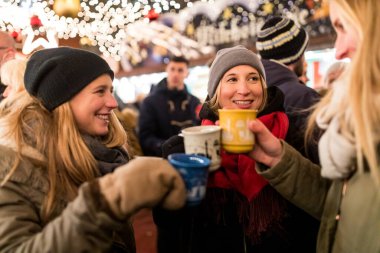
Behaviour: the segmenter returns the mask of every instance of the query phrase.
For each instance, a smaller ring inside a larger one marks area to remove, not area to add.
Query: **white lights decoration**
[[[243,40],[247,40],[249,37],[254,38],[258,30],[263,24],[267,15],[273,14],[274,8],[281,9],[281,15],[286,16],[292,19],[297,23],[303,25],[307,24],[308,11],[299,7],[291,0],[288,1],[289,9],[284,8],[284,5],[278,0],[258,0],[254,1],[238,0],[220,0],[213,3],[209,2],[195,2],[191,8],[187,8],[180,11],[181,21],[180,27],[182,32],[191,37],[202,45],[212,45],[216,46],[231,43],[238,43]],[[196,28],[192,25],[187,25],[198,15],[206,17],[210,23],[203,22]],[[242,8],[236,8],[237,16],[232,11],[232,5],[243,6],[247,11]],[[240,21],[247,20],[243,23]]]
[[[124,70],[128,70],[129,66],[140,62],[148,55],[145,49],[139,46],[139,42],[148,42],[155,46],[159,46],[166,49],[172,54],[178,56],[182,55],[189,59],[195,59],[203,55],[212,53],[215,49],[213,47],[201,45],[195,41],[187,37],[167,26],[163,24],[156,22],[147,23],[143,21],[138,21],[128,26],[128,36],[121,45],[122,58],[121,61]]]
[[[41,37],[34,40],[35,36],[35,35],[34,31],[30,28],[28,29],[27,30],[27,36],[23,46],[22,53],[27,55],[31,53],[40,47],[47,48],[53,48],[58,46],[58,41],[56,38],[54,30],[50,29],[46,30],[46,35],[47,39]]]
[[[42,22],[43,26],[34,31],[36,36],[45,31],[45,27],[53,27],[59,39],[67,39],[77,37],[86,37],[93,41],[93,46],[97,46],[102,53],[107,57],[112,57],[117,60],[121,60],[120,45],[127,36],[126,26],[129,24],[144,18],[152,8],[150,1],[146,0],[131,1],[125,0],[80,0],[81,9],[75,18],[70,17],[58,16],[52,8],[55,0],[0,0],[0,30],[4,30],[20,32],[25,36],[30,25],[30,18],[36,14]],[[153,4],[156,13],[160,13],[172,10],[177,10],[181,8],[180,4],[174,0],[166,1],[167,0],[159,1],[155,0]]]
[[[122,65],[127,69],[143,61],[148,55],[147,46],[154,45],[162,48],[175,55],[182,54],[186,57],[194,58],[211,50],[205,46],[217,46],[226,43],[236,43],[242,40],[255,37],[257,29],[268,15],[277,14],[283,15],[291,18],[304,26],[310,19],[310,14],[315,12],[314,8],[321,0],[203,0],[197,1],[185,0],[181,1],[171,0],[0,0],[0,30],[14,32],[26,37],[27,47],[23,52],[30,52],[34,46],[51,46],[53,42],[50,30],[54,31],[56,39],[80,38],[88,45],[97,47],[106,58],[112,58],[117,61],[122,61]],[[202,23],[198,26],[188,25],[196,15],[203,15],[209,19],[211,23]],[[172,28],[152,20],[160,21],[165,18],[172,23]],[[35,16],[40,20],[41,25],[36,26],[31,24],[31,19]],[[33,40],[31,29],[35,37],[47,36],[47,40]],[[242,6],[232,12],[232,5]],[[57,14],[54,9],[59,13],[66,13],[64,17]],[[308,32],[313,32],[310,26]],[[320,26],[320,30],[326,26]],[[67,7],[69,2],[71,7]]]

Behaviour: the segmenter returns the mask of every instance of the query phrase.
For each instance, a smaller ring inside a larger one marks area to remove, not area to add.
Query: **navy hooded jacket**
[[[145,98],[141,105],[139,117],[139,139],[144,155],[162,156],[162,152],[161,147],[163,142],[170,138],[171,136],[179,134],[182,129],[190,126],[199,125],[200,121],[196,112],[198,107],[200,108],[200,100],[188,92],[186,88],[182,90],[169,90],[167,87],[167,80],[165,77],[157,86],[152,89],[150,94]]]

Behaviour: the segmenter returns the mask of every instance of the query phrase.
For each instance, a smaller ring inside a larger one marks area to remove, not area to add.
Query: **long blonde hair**
[[[2,83],[7,86],[11,85],[12,86],[15,93],[21,91],[25,89],[24,84],[24,74],[26,67],[26,62],[28,62],[24,59],[11,59],[3,64],[1,67],[0,74]]]
[[[339,101],[334,100],[337,96],[331,91],[317,104],[316,109],[312,114],[306,131],[307,137],[311,137],[315,124],[316,117],[322,109],[329,106],[335,117],[339,117],[340,126],[340,130],[342,134],[354,140],[356,145],[358,172],[363,173],[366,166],[368,166],[371,174],[376,183],[380,185],[379,157],[378,153],[380,140],[380,52],[377,48],[380,43],[380,18],[378,14],[380,7],[380,0],[329,0],[335,3],[339,8],[342,21],[354,29],[358,35],[358,43],[356,51],[348,70],[343,74],[348,82],[336,84],[347,86],[341,90],[346,94],[339,96]]]
[[[220,90],[220,81],[215,92],[214,96],[207,102],[208,104],[210,109],[217,115],[219,115],[218,113],[218,109],[221,109],[219,104]],[[259,108],[258,109],[259,112],[264,109],[265,106],[267,101],[267,85],[265,79],[260,75],[261,86],[263,90],[263,99],[261,104]]]
[[[97,162],[85,143],[77,127],[70,107],[68,101],[50,112],[36,99],[30,96],[26,91],[22,91],[5,104],[0,106],[0,126],[3,130],[0,134],[0,142],[7,143],[17,152],[17,158],[14,165],[1,184],[3,184],[9,179],[23,159],[28,158],[36,167],[40,167],[46,170],[49,181],[49,190],[44,202],[42,209],[43,217],[44,222],[51,219],[58,204],[60,196],[67,201],[72,200],[77,194],[77,190],[80,185],[85,182],[99,176]],[[122,146],[127,142],[127,137],[122,127],[113,112],[110,121],[109,133],[103,137],[103,143],[108,147],[113,147]]]

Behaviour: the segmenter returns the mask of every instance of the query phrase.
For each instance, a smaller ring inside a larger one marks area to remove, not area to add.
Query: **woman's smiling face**
[[[103,136],[107,134],[109,130],[108,126],[110,121],[111,113],[113,109],[117,108],[117,102],[112,93],[113,89],[111,77],[107,74],[103,74],[93,81],[70,100],[70,105],[76,122],[81,132],[94,136]]]
[[[251,66],[247,65],[239,65],[228,70],[223,76],[220,81],[220,85],[219,104],[220,108],[229,109],[258,109],[263,101],[263,85],[259,73],[256,69]]]

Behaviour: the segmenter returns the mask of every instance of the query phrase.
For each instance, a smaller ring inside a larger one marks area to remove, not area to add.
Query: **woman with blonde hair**
[[[6,87],[3,93],[3,97],[5,98],[10,96],[25,89],[24,86],[24,74],[26,66],[26,60],[22,59],[11,59],[3,64],[0,71],[1,81]]]
[[[380,252],[379,234],[380,228],[380,120],[380,52],[378,48],[380,41],[380,17],[378,13],[380,2],[376,0],[330,0],[330,19],[337,33],[336,45],[336,59],[351,58],[348,69],[316,107],[308,124],[309,137],[318,126],[325,131],[318,144],[319,148],[321,167],[311,163],[287,144],[273,137],[259,121],[251,121],[250,128],[255,133],[257,142],[251,156],[264,165],[258,168],[261,174],[283,195],[302,208],[321,220],[317,248],[317,252],[322,253],[357,252],[376,253]]]
[[[179,208],[184,204],[185,192],[184,185],[179,175],[166,160],[155,158],[140,158],[129,161],[129,156],[125,148],[127,137],[113,111],[118,105],[112,94],[112,82],[114,75],[106,62],[99,56],[88,51],[64,47],[38,51],[31,56],[27,63],[24,80],[26,91],[22,91],[7,99],[7,103],[0,104],[0,182],[0,252],[135,252],[134,237],[128,218],[142,207],[151,207],[160,203],[167,208]]]

